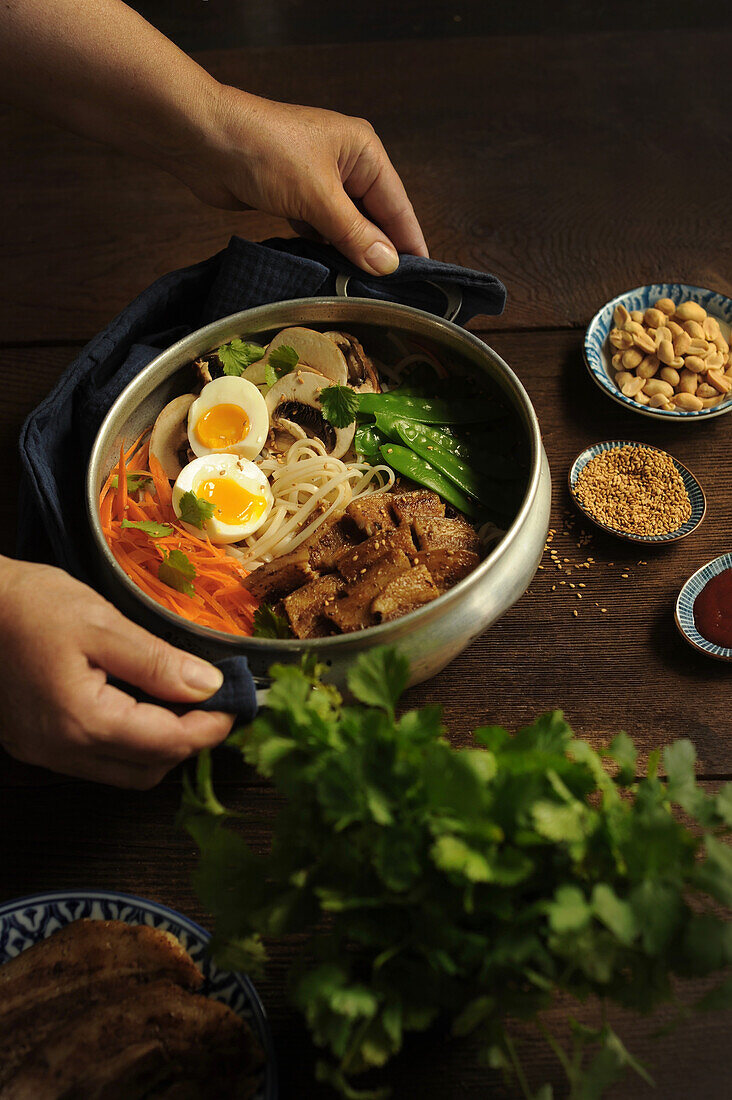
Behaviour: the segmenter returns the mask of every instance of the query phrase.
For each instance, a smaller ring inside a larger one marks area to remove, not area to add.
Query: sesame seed
[[[572,613],[574,617],[576,617],[578,616],[578,612],[575,608]]]
[[[622,578],[627,579],[629,578],[629,574],[625,573],[621,574],[621,576]]]
[[[607,609],[603,607],[603,608],[600,609],[602,613],[606,613],[607,611]]]

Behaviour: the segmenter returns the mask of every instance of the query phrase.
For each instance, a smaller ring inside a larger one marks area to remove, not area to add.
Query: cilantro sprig
[[[195,596],[193,580],[196,576],[196,570],[194,565],[188,558],[185,553],[177,549],[173,549],[167,554],[163,551],[163,559],[160,563],[158,570],[158,577],[163,583],[176,590],[189,596]]]
[[[263,603],[256,609],[253,619],[253,636],[274,639],[280,639],[293,637],[287,618],[275,612],[270,605]]]
[[[241,376],[250,365],[262,359],[265,353],[265,347],[237,338],[228,343],[221,346],[217,349],[216,353],[222,365],[225,375]]]
[[[228,741],[284,798],[266,856],[250,849],[232,813],[214,797],[208,755],[200,757],[197,788],[187,785],[181,818],[201,849],[194,882],[202,904],[216,917],[215,951],[220,961],[256,972],[263,964],[265,938],[310,933],[310,946],[292,975],[293,996],[319,1047],[330,1053],[316,1071],[345,1097],[386,1095],[386,1091],[360,1093],[352,1079],[365,1070],[381,1068],[400,1050],[404,1035],[443,1020],[454,1035],[472,1034],[482,1043],[484,1063],[520,1080],[524,1096],[551,1100],[551,1086],[526,1083],[514,1021],[534,1025],[563,1063],[570,1100],[595,1100],[628,1069],[648,1076],[607,1023],[593,1030],[572,1020],[567,1050],[547,1029],[543,1013],[557,1000],[597,998],[645,1013],[673,997],[673,977],[707,975],[732,962],[732,934],[718,907],[732,905],[732,852],[722,839],[732,831],[732,783],[711,794],[696,783],[694,747],[686,740],[667,747],[662,757],[668,781],[659,780],[660,753],[651,759],[646,777],[636,778],[636,751],[629,736],[620,733],[602,753],[576,737],[558,710],[511,735],[499,725],[477,729],[471,747],[455,748],[445,736],[440,708],[395,712],[410,669],[395,650],[374,649],[358,658],[348,674],[348,687],[357,704],[346,706],[313,666],[275,665],[265,711]],[[732,980],[715,985],[695,1006],[703,1011],[732,1006]],[[681,824],[672,807],[681,807],[691,824]]]
[[[203,530],[205,522],[213,516],[215,509],[213,502],[197,497],[193,491],[187,491],[181,496],[178,506],[180,510],[180,518],[191,525]]]
[[[280,345],[269,353],[267,362],[265,366],[265,380],[267,385],[271,387],[281,378],[292,372],[299,362],[299,356],[295,349],[288,345]]]
[[[154,481],[151,476],[145,474],[131,473],[126,474],[126,484],[128,493],[134,493],[152,486]],[[111,488],[118,489],[118,475],[114,475],[111,480]]]
[[[140,521],[131,521],[124,518],[121,522],[121,528],[130,528],[139,530],[153,538],[167,537],[173,534],[173,527],[167,524],[157,522],[152,520]]]
[[[324,418],[337,428],[345,428],[355,421],[359,405],[359,396],[351,387],[340,385],[332,385],[321,390],[319,398]]]

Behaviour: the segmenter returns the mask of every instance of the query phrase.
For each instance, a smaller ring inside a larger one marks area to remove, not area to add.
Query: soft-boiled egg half
[[[177,518],[181,518],[181,500],[185,493],[192,492],[196,497],[214,505],[213,515],[204,521],[203,529],[214,544],[225,545],[237,542],[254,533],[265,521],[274,502],[268,479],[254,463],[237,455],[229,453],[217,453],[195,459],[183,468],[173,487],[172,502]],[[181,519],[182,525],[193,534],[200,536],[203,530]]]
[[[246,379],[234,376],[224,376],[210,382],[204,386],[199,396],[191,405],[188,416],[188,439],[194,454],[199,457],[226,452],[236,454],[248,459],[253,459],[260,453],[266,440],[269,428],[269,416],[265,400],[257,387]]]

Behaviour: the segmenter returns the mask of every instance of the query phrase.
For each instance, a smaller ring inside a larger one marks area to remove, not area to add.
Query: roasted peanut
[[[666,395],[659,393],[650,396],[648,402],[650,408],[662,408],[667,405],[668,401]]]
[[[637,368],[637,375],[647,379],[651,378],[658,372],[660,364],[658,358],[654,355],[647,355]]]
[[[703,358],[707,356],[709,352],[709,346],[706,341],[692,338],[687,353],[686,354],[696,355],[699,357]]]
[[[679,374],[678,370],[670,366],[664,366],[659,373],[659,378],[671,384],[675,389],[679,382]]]
[[[610,331],[609,338],[611,345],[619,349],[626,349],[632,346],[633,342],[632,336],[631,334],[616,328]]]
[[[727,341],[721,334],[713,339],[712,343],[713,342],[717,349],[724,354],[729,352],[730,349]]]
[[[635,395],[634,399],[638,404],[645,405],[649,405],[649,399],[646,394],[642,390]]]
[[[691,338],[688,333],[683,331],[678,335],[674,336],[672,343],[676,356],[682,356],[688,353],[691,343]]]
[[[728,379],[725,375],[718,371],[714,370],[708,370],[706,376],[707,382],[718,392],[722,394],[729,393],[732,389],[732,380]]]
[[[715,352],[716,353],[707,355],[705,359],[705,364],[708,370],[724,370],[724,359],[721,353]]]
[[[650,308],[645,311],[643,318],[644,324],[649,327],[655,329],[665,324],[666,318],[663,312],[654,308]]]
[[[704,409],[709,408],[719,404],[724,398],[720,395],[715,396],[717,397],[711,398],[702,399],[702,405]]]
[[[684,367],[680,372],[678,388],[681,392],[695,393],[699,383],[700,375]]]
[[[643,321],[644,315],[642,310],[630,310],[630,316],[633,321],[639,323]]]
[[[683,324],[683,328],[691,337],[703,340],[706,339],[703,327],[696,319],[686,319]]]
[[[649,397],[658,394],[664,395],[668,399],[672,399],[674,392],[673,388],[670,383],[657,378],[653,378],[645,382],[644,390]]]
[[[679,335],[685,331],[680,324],[672,320],[667,320],[667,327],[670,331],[673,336]]]
[[[671,400],[674,405],[679,408],[690,411],[700,411],[703,407],[702,400],[694,395],[685,392],[681,392],[674,395]]]
[[[613,355],[611,360],[612,366],[616,371],[623,370],[622,359],[624,353],[619,351]]]
[[[623,387],[634,379],[635,375],[626,371],[621,371],[616,374],[615,381],[618,388],[622,391]]]
[[[669,325],[662,325],[656,329],[653,335],[657,343],[664,339],[673,341],[675,334]]]
[[[684,321],[695,321],[701,324],[705,319],[707,315],[705,310],[697,303],[690,301],[685,301],[676,307],[676,317]]]
[[[703,329],[707,339],[713,341],[717,336],[721,335],[720,327],[718,321],[713,316],[707,316],[703,323]]]
[[[623,367],[627,370],[634,370],[642,362],[644,357],[641,351],[634,347],[625,351],[622,356]]]
[[[626,307],[619,303],[615,308],[613,314],[613,318],[617,326],[622,328],[626,322],[630,319],[630,314]]]
[[[703,399],[717,396],[718,392],[714,386],[710,385],[706,382],[702,382],[696,389],[696,396]]]
[[[699,373],[703,373],[707,368],[704,359],[695,355],[687,355],[684,360],[684,367],[689,370]]]
[[[671,365],[676,358],[673,346],[672,341],[668,339],[663,339],[658,348],[657,355],[660,361],[667,365]]]
[[[647,384],[645,379],[634,376],[627,382],[623,385],[621,391],[626,397],[633,398],[642,391],[645,385]]]
[[[660,311],[668,316],[673,316],[676,311],[676,305],[670,298],[661,298],[654,303],[655,309]]]

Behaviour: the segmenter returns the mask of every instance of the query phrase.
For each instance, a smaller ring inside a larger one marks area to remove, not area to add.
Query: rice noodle
[[[266,450],[256,463],[270,481],[274,502],[268,518],[256,533],[237,545],[228,548],[228,552],[243,562],[251,571],[261,564],[294,550],[307,539],[333,514],[340,514],[352,500],[369,493],[388,491],[395,484],[395,473],[386,465],[372,466],[366,463],[348,462],[329,456],[323,443],[317,437],[294,441],[284,455],[278,455]]]

